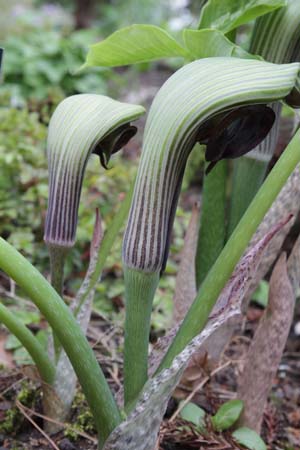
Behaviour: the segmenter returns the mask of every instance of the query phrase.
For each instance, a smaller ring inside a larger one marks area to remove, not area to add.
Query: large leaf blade
[[[136,24],[121,29],[115,32],[104,40],[91,46],[88,53],[85,66],[103,66],[110,67],[134,64],[156,60],[169,57],[189,57],[188,52],[171,36],[167,32],[161,28],[153,25],[141,24]]]
[[[234,29],[243,24],[283,6],[286,4],[286,0],[221,0],[209,0],[203,8],[200,17],[199,28],[216,28],[226,33]]]
[[[186,47],[194,58],[197,59],[209,57],[216,57],[220,56],[235,57],[256,59],[257,57],[248,53],[244,49],[233,43],[220,31],[213,29],[194,30],[186,29],[183,32],[183,39]]]

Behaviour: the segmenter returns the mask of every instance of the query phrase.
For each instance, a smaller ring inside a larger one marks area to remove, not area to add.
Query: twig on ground
[[[27,378],[28,377],[22,377],[22,378],[16,381],[9,386],[1,392],[0,393],[0,397],[3,398],[5,394],[15,387]]]
[[[26,409],[17,399],[16,401],[16,405],[17,407],[24,416],[39,432],[49,443],[55,450],[60,450],[53,440],[50,437],[46,432],[41,429],[25,410]]]
[[[67,423],[64,423],[51,418],[47,416],[37,412],[23,405],[21,405],[24,411],[28,413],[37,417],[42,418],[42,419],[60,426],[64,428],[68,427],[70,429],[76,431],[76,434],[90,441],[95,444],[97,444],[98,440],[84,432],[80,431],[79,431],[71,426]],[[16,402],[20,403],[18,400]]]

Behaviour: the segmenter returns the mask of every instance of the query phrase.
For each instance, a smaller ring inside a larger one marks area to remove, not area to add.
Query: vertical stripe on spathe
[[[48,134],[47,147],[49,178],[49,196],[44,238],[48,244],[65,247],[69,247],[74,244],[77,222],[78,210],[84,172],[90,155],[104,138],[107,139],[112,133],[117,131],[124,132],[124,125],[129,123],[145,113],[143,107],[119,102],[105,96],[89,94],[81,94],[69,97],[61,102],[56,109],[50,121]]]

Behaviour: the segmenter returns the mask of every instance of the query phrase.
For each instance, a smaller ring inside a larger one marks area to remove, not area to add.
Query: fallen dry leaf
[[[14,361],[13,358],[12,353],[6,350],[5,351],[5,346],[7,339],[8,336],[5,334],[0,334],[0,365],[3,365],[4,367],[11,368],[15,367]]]
[[[196,295],[196,286],[195,263],[199,225],[199,215],[200,211],[199,206],[196,202],[193,208],[189,224],[185,236],[183,249],[181,253],[181,257],[176,280],[174,299],[174,309],[173,318],[175,323],[179,323],[184,318]]]
[[[264,410],[272,384],[274,378],[278,369],[289,332],[292,321],[295,301],[294,292],[287,271],[286,255],[282,253],[273,271],[270,281],[269,299],[267,307],[257,329],[249,349],[246,359],[243,372],[239,378],[238,385],[239,384],[237,397],[244,401],[244,409],[241,417],[239,421],[239,425],[248,427],[260,433]]]

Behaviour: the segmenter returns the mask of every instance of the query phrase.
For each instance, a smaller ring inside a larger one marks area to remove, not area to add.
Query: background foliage
[[[42,1],[31,1],[27,0],[7,2],[1,0],[0,36],[1,44],[5,49],[2,82],[0,89],[0,235],[4,237],[26,256],[38,269],[47,275],[49,262],[47,250],[43,241],[43,227],[47,202],[46,140],[49,117],[57,104],[66,96],[78,93],[91,92],[126,98],[129,85],[137,88],[136,97],[128,101],[147,104],[152,100],[139,93],[138,76],[151,65],[139,65],[122,71],[97,68],[81,71],[77,71],[85,61],[88,45],[98,41],[119,27],[130,24],[133,16],[137,22],[155,23],[174,30],[191,20],[195,20],[187,7],[188,2],[178,2],[143,0],[138,2],[134,0],[93,2],[93,16],[88,18],[88,28],[78,27],[75,14],[80,2],[62,1],[52,4]],[[79,285],[88,261],[90,239],[92,234],[95,208],[99,206],[105,229],[135,176],[141,138],[140,134],[123,154],[115,155],[110,164],[110,170],[104,171],[96,157],[90,159],[82,193],[77,234],[77,242],[68,259],[66,285],[68,294],[72,295]],[[122,300],[124,287],[121,275],[121,235],[108,260],[102,283],[97,288],[95,307],[99,312],[117,320],[123,320]],[[170,260],[165,277],[155,300],[153,319],[154,330],[159,333],[169,325],[172,313],[172,294],[175,281],[176,257]],[[182,246],[184,234],[189,216],[188,209],[179,208],[175,225],[172,250],[176,255]],[[186,190],[198,174],[197,165],[190,164],[184,184]],[[157,73],[156,66],[152,65],[153,69],[150,73],[150,82],[156,84]],[[198,163],[203,161],[203,155],[199,152],[192,157]]]

